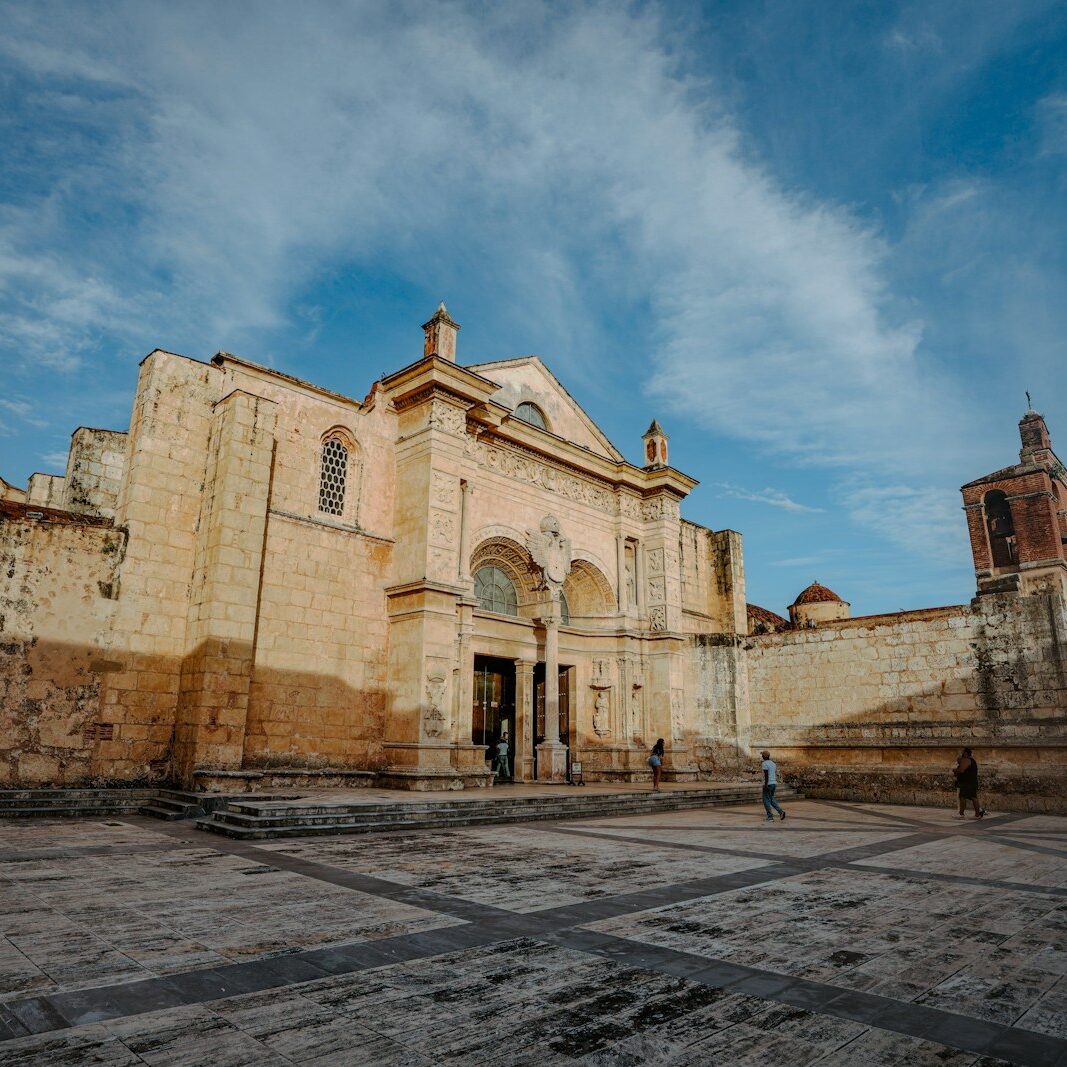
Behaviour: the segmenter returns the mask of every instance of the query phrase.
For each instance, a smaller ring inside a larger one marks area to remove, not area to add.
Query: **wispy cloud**
[[[766,488],[759,490],[751,490],[729,483],[720,482],[716,485],[723,491],[720,495],[729,497],[768,505],[792,512],[822,512],[822,508],[806,505],[793,500],[785,493],[779,490],[771,488]]]
[[[769,561],[768,565],[774,567],[782,567],[795,568],[813,566],[825,562],[825,557],[821,556],[803,556]]]

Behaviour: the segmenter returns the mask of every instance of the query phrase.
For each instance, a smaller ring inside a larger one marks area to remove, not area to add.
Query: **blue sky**
[[[673,463],[702,481],[684,510],[691,520],[744,533],[749,599],[780,611],[814,578],[832,586],[861,614],[963,601],[974,591],[958,485],[1014,459],[1025,388],[1065,442],[1067,407],[1061,387],[1067,327],[1067,6],[1053,2],[752,2],[689,4],[138,3],[0,3],[0,362],[0,474],[20,483],[34,470],[61,470],[70,431],[79,424],[126,428],[139,359],[155,346],[205,358],[222,348],[361,398],[372,380],[420,355],[420,324],[442,298],[461,324],[461,362],[539,353],[629,458],[640,460],[640,435],[654,414],[670,432]]]

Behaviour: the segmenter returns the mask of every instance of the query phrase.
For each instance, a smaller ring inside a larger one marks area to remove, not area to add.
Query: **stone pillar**
[[[470,568],[470,498],[473,490],[466,479],[461,479],[460,484],[461,493],[460,510],[459,564],[458,571],[459,580],[461,584],[469,583],[471,579]]]
[[[535,663],[517,658],[515,662],[516,672],[515,695],[516,714],[513,758],[515,777],[523,781],[530,781],[533,777],[533,734],[535,718],[533,711],[533,675]]]
[[[621,614],[625,614],[629,606],[627,602],[625,563],[625,538],[620,534],[616,536],[617,558],[617,577],[618,599],[618,609]]]
[[[646,578],[643,542],[636,542],[634,554],[635,560],[635,581],[637,604],[636,606],[640,615],[644,616],[647,599],[646,594]]]
[[[552,596],[549,601],[549,614],[541,620],[545,628],[545,739],[538,747],[538,781],[561,782],[566,781],[566,748],[559,740],[558,640],[559,604],[557,597]]]
[[[472,636],[474,627],[473,622],[473,601],[461,600],[458,607],[459,615],[457,668],[456,705],[452,733],[452,744],[464,748],[469,748],[472,743],[473,684],[473,665]]]

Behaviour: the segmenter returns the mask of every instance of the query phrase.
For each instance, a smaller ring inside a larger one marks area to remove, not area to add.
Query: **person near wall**
[[[772,809],[778,813],[780,820],[786,819],[786,813],[775,800],[775,794],[777,783],[777,765],[770,757],[770,753],[764,749],[761,753],[762,761],[761,767],[762,779],[762,799],[766,814],[767,821],[773,821]]]
[[[970,748],[964,748],[958,758],[953,771],[958,791],[958,813],[956,817],[960,819],[964,819],[967,801],[972,803],[976,818],[983,818],[986,814],[985,809],[980,807],[978,796],[978,766]]]
[[[665,742],[663,738],[659,738],[655,743],[647,762],[652,769],[653,780],[652,791],[659,791],[662,772],[662,766],[665,749]]]
[[[502,735],[496,746],[496,750],[498,767],[497,774],[498,780],[506,779],[510,777],[509,759],[509,747],[507,735]]]

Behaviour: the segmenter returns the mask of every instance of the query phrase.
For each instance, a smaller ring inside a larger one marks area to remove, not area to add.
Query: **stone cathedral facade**
[[[686,522],[680,508],[696,481],[670,465],[667,436],[654,419],[644,437],[641,466],[629,463],[536,356],[465,366],[455,362],[458,327],[442,305],[426,325],[422,358],[380,379],[360,401],[222,352],[206,363],[158,350],[142,361],[129,431],[77,429],[64,476],[34,475],[25,491],[0,481],[0,784],[33,786],[172,781],[209,790],[368,783],[422,789],[498,785],[492,755],[502,737],[510,745],[509,779],[561,783],[579,767],[585,781],[644,781],[648,747],[665,737],[667,781],[707,779],[741,770],[754,749],[768,745],[813,793],[922,799],[957,743],[988,743],[1011,805],[1049,809],[1062,789],[1067,682],[1055,649],[1067,647],[1064,478],[1039,415],[1026,415],[1023,462],[964,488],[980,594],[970,605],[862,619],[823,585],[807,588],[785,617],[746,602],[740,534]]]

